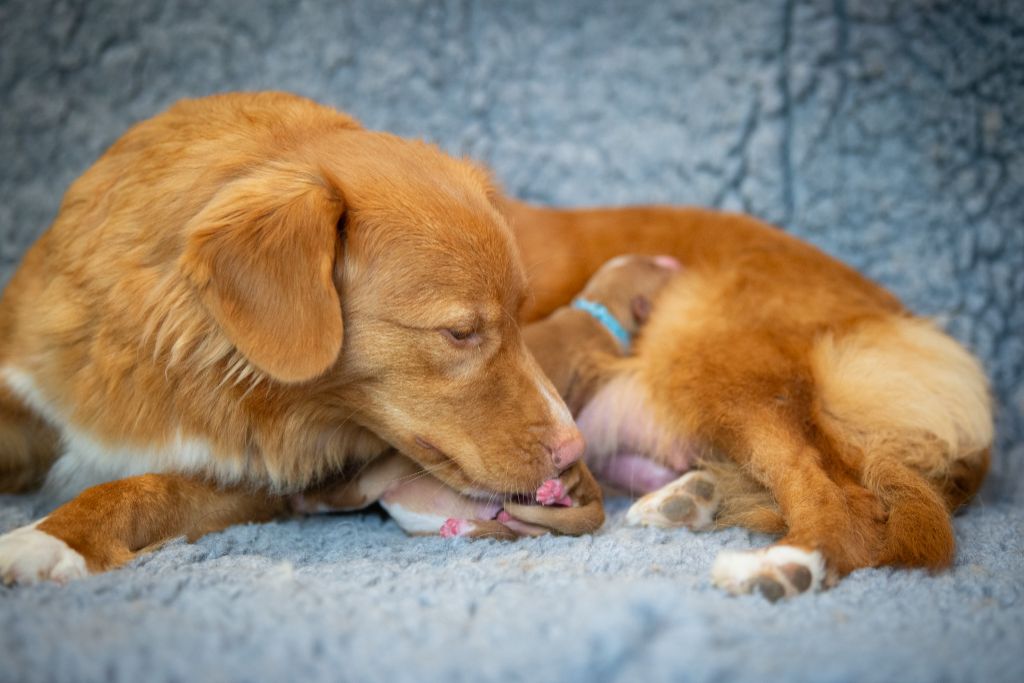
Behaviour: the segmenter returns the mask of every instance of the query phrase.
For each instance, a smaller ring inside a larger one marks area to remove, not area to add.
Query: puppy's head
[[[649,318],[654,301],[671,279],[682,271],[682,266],[675,258],[668,256],[622,255],[609,260],[596,271],[581,292],[579,297],[603,304],[631,334],[636,334]]]
[[[191,222],[182,263],[208,311],[228,339],[256,370],[275,383],[298,385],[336,408],[338,426],[351,421],[371,429],[458,490],[476,494],[529,492],[580,458],[584,444],[566,408],[526,349],[516,324],[527,286],[509,228],[492,203],[493,190],[484,173],[429,146],[378,133],[349,130],[322,135],[289,156],[249,170],[224,186]]]

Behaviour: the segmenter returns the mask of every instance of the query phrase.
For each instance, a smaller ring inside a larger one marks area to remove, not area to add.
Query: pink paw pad
[[[505,510],[500,510],[495,519],[500,522],[505,523],[511,520],[512,516]]]
[[[441,527],[439,533],[442,538],[451,538],[461,536],[470,530],[470,525],[464,520],[453,518],[448,518]]]
[[[562,506],[571,506],[571,500],[567,493],[565,488],[561,481],[557,479],[551,479],[544,482],[539,488],[536,494],[536,501],[542,505],[547,506],[557,505]]]

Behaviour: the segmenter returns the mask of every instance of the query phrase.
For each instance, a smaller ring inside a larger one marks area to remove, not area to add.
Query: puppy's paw
[[[36,528],[40,521],[0,536],[0,577],[5,585],[16,584],[30,584],[48,580],[63,584],[71,580],[80,578],[89,574],[85,560],[82,555],[72,549],[63,541]]]
[[[689,472],[673,482],[655,491],[644,496],[631,506],[626,515],[627,524],[634,526],[653,526],[666,528],[685,527],[694,530],[704,530],[712,528],[721,500],[715,478],[710,473],[698,470]]]
[[[565,485],[558,479],[551,479],[544,482],[539,488],[535,497],[537,502],[542,505],[547,506],[558,505],[567,507],[572,505],[571,499],[568,495]]]
[[[532,536],[550,532],[567,535],[579,535],[592,533],[602,526],[605,518],[600,486],[584,463],[578,461],[558,477],[566,496],[556,501],[554,505],[526,505],[509,501],[504,503],[504,511],[510,516],[506,524],[519,534]]]
[[[711,574],[715,585],[733,594],[759,593],[772,602],[810,591],[817,591],[823,587],[826,575],[824,558],[819,551],[812,551],[786,545],[777,545],[764,549],[744,552],[726,551],[719,554],[714,563]]]

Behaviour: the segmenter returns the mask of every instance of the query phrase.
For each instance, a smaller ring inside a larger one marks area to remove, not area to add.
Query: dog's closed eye
[[[442,328],[441,332],[447,341],[458,348],[468,348],[473,347],[479,344],[481,340],[480,334],[474,328]]]

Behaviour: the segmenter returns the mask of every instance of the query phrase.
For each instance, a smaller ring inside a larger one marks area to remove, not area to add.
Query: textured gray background
[[[130,124],[181,98],[231,89],[284,88],[339,106],[373,127],[430,139],[488,162],[509,191],[526,198],[561,204],[663,202],[707,204],[750,211],[805,237],[890,287],[917,312],[938,317],[985,360],[999,400],[999,457],[989,495],[1015,498],[1024,480],[1024,215],[1024,2],[798,2],[777,0],[645,2],[328,2],[191,0],[13,0],[0,5],[0,266],[4,279],[25,248],[52,220],[64,189]]]
[[[393,524],[368,516],[237,527],[190,545],[177,543],[125,569],[69,586],[0,590],[0,681],[358,680],[835,681],[1024,680],[1024,515],[1024,387],[1024,154],[1024,7],[1021,2],[815,2],[698,0],[673,2],[354,2],[348,3],[142,0],[0,1],[0,268],[4,279],[25,248],[53,217],[63,190],[129,125],[182,97],[240,88],[290,89],[346,109],[371,126],[427,138],[490,163],[510,191],[531,199],[566,204],[666,201],[744,209],[780,223],[891,287],[918,312],[938,316],[985,360],[1000,397],[1000,458],[987,500],[956,520],[961,546],[954,569],[935,578],[918,572],[861,570],[827,593],[772,607],[757,597],[731,599],[710,588],[706,574],[716,551],[766,542],[739,530],[705,535],[623,529],[624,500],[612,500],[609,526],[593,537],[474,543],[405,539]],[[28,521],[38,500],[0,496],[0,532]]]

